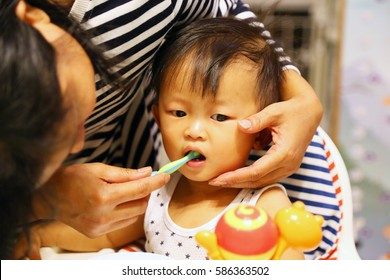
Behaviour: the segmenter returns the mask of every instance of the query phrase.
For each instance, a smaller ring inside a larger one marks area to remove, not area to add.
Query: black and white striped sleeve
[[[259,21],[257,17],[250,9],[249,5],[244,3],[242,0],[220,0],[218,11],[218,16],[233,16],[240,19],[252,20],[254,25],[258,26],[262,30],[261,32],[263,37],[269,45],[273,46],[276,52],[279,53],[279,58],[282,65],[284,69],[290,69],[294,70],[300,74],[299,69],[292,63],[291,58],[287,55],[282,47],[279,42],[275,41],[272,37],[270,32],[265,28],[264,24]]]

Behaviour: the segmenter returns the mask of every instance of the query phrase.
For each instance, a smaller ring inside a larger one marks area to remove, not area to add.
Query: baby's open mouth
[[[206,159],[202,154],[200,156],[192,160],[197,161],[202,161]]]
[[[206,159],[204,155],[203,155],[198,152],[200,155],[197,157],[191,160],[194,161],[202,161]],[[187,156],[191,151],[188,151],[190,152],[186,153]]]

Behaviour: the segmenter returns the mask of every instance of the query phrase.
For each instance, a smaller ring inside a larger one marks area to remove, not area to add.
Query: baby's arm
[[[278,211],[284,208],[291,207],[291,202],[286,194],[282,188],[276,187],[266,189],[257,202],[256,206],[263,209],[274,219]],[[281,259],[304,259],[304,255],[302,251],[297,250],[289,248],[281,255]]]

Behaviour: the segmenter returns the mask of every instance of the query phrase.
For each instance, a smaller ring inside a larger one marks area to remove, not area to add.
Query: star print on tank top
[[[146,240],[145,247],[146,251],[166,256],[174,259],[185,260],[208,260],[207,251],[202,247],[198,245],[194,237],[196,233],[202,230],[214,231],[214,230],[219,219],[229,208],[241,203],[245,203],[251,205],[255,205],[262,193],[270,188],[276,187],[281,188],[285,191],[283,185],[276,184],[256,190],[250,189],[242,189],[229,205],[218,215],[206,223],[196,228],[184,228],[173,222],[168,213],[168,207],[177,184],[181,176],[181,173],[176,173],[171,176],[170,182],[165,186],[158,190],[154,191],[151,195],[145,217],[144,225]]]

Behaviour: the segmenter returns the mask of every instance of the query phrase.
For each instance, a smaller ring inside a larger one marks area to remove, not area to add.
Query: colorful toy
[[[195,237],[198,243],[206,249],[210,258],[218,260],[227,259],[233,260],[266,259],[279,259],[283,252],[289,247],[304,251],[316,248],[321,241],[322,237],[322,229],[323,217],[318,215],[314,215],[304,209],[305,205],[301,202],[297,201],[291,207],[283,209],[277,212],[274,220],[262,209],[247,205],[241,204],[228,210],[221,218],[218,222],[214,233],[209,231],[201,231],[197,233]]]

